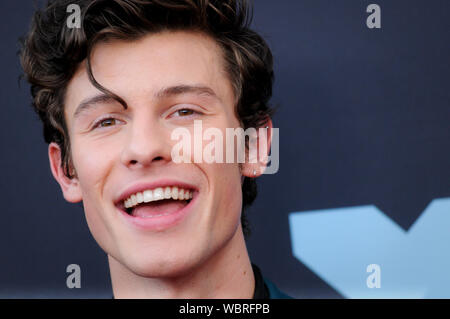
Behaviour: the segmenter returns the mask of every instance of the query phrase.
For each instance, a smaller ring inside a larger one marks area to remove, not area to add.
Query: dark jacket
[[[255,278],[255,289],[253,299],[294,299],[287,295],[278,289],[275,284],[266,278],[263,277],[259,267],[252,263],[252,266]]]

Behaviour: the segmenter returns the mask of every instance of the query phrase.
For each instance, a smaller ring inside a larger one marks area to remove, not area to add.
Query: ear
[[[270,118],[268,118],[264,126],[257,129],[257,139],[255,147],[257,147],[257,156],[256,163],[252,163],[251,161],[247,161],[242,164],[241,171],[242,175],[251,178],[255,178],[262,175],[268,163],[267,160],[270,152],[272,137],[272,130],[273,126],[272,122]]]
[[[50,164],[51,171],[55,179],[59,184],[62,190],[64,198],[69,202],[76,203],[82,201],[82,194],[78,179],[75,176],[71,179],[65,175],[63,168],[61,166],[62,159],[61,158],[61,150],[58,144],[53,142],[49,144],[48,152]]]

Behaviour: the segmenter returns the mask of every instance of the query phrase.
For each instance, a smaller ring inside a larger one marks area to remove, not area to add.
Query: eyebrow
[[[161,89],[160,91],[155,94],[155,98],[161,99],[173,96],[184,94],[189,94],[204,95],[220,100],[220,98],[215,94],[214,90],[207,86],[197,85],[177,85]]]
[[[199,85],[177,85],[173,86],[164,88],[157,92],[154,96],[157,99],[163,99],[184,94],[195,94],[201,96],[205,96],[210,97],[219,101],[222,101],[216,94],[213,89],[207,86]],[[101,104],[105,104],[113,102],[119,102],[112,96],[108,95],[104,93],[100,93],[100,94],[87,98],[80,103],[76,109],[74,113],[74,119],[81,115],[80,114]]]
[[[104,104],[109,103],[116,101],[112,96],[107,95],[103,93],[90,97],[82,101],[78,106],[75,112],[74,113],[74,118],[76,118],[84,112],[100,104]]]

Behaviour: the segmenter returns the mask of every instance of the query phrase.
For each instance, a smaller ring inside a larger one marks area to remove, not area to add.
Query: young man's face
[[[74,115],[80,104],[102,93],[92,85],[82,63],[69,84],[65,101],[65,116],[70,137],[72,158],[77,177],[70,181],[57,174],[59,152],[54,143],[49,150],[53,172],[61,185],[66,199],[73,202],[82,200],[89,228],[99,245],[115,260],[136,274],[154,277],[171,276],[182,273],[202,263],[241,234],[240,217],[242,200],[241,187],[241,173],[250,176],[253,168],[244,163],[242,173],[238,164],[174,163],[171,157],[172,147],[178,142],[170,138],[174,128],[185,127],[193,134],[194,120],[202,120],[203,129],[214,127],[220,129],[225,137],[225,129],[240,127],[235,112],[235,95],[230,81],[224,70],[224,62],[219,46],[211,39],[198,33],[178,32],[152,34],[133,42],[114,41],[98,44],[93,51],[91,62],[94,76],[99,83],[125,100],[128,106],[126,111],[118,101],[101,99]],[[190,204],[178,200],[154,202],[153,206],[140,210],[139,216],[130,216],[123,209],[121,199],[128,190],[134,192],[165,186],[182,186],[194,193]],[[203,87],[210,91],[196,90],[191,87]],[[102,119],[101,124],[94,128],[95,122]],[[168,212],[167,216],[157,216]]]

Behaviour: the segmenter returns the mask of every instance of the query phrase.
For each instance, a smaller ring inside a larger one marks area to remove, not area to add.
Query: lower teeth
[[[164,216],[171,214],[169,213],[162,213],[164,214],[153,215],[142,217],[140,218],[152,218]]]
[[[163,213],[161,214],[148,216],[146,217],[142,217],[145,218],[152,218],[164,216],[171,214],[169,213]],[[131,208],[128,208],[125,210],[128,215],[133,216],[132,212],[135,207]],[[190,200],[186,200],[186,205],[188,205],[191,201],[193,199],[188,199]]]

